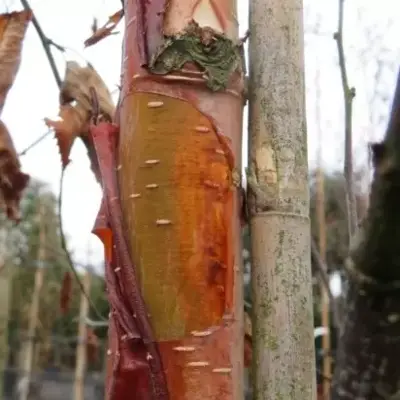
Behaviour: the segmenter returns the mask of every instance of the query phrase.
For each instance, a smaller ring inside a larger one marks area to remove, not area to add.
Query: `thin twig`
[[[60,178],[60,186],[58,200],[58,212],[60,232],[61,244],[62,248],[65,253],[68,263],[82,292],[87,299],[91,307],[95,313],[101,320],[106,320],[97,309],[91,300],[89,294],[85,290],[84,286],[77,272],[66,244],[65,234],[62,221],[62,192],[65,168],[63,169]],[[27,0],[20,0],[25,9],[32,11],[32,22],[39,36],[57,84],[60,90],[62,89],[62,80],[51,52],[50,45],[52,45],[59,49],[61,49],[54,42],[46,37]]]
[[[94,312],[100,320],[104,321],[106,320],[97,309],[93,303],[89,295],[86,291],[82,282],[75,268],[74,263],[72,259],[69,251],[67,247],[63,226],[62,217],[62,211],[63,185],[64,178],[65,168],[63,168],[61,173],[60,182],[60,186],[58,200],[58,207],[59,221],[60,231],[61,245],[64,251],[67,258],[68,264],[70,265],[76,280],[80,288],[84,295],[87,299],[90,305]]]
[[[317,244],[315,242],[313,238],[311,238],[311,248],[312,256],[316,264],[317,269],[322,283],[326,290],[332,307],[333,319],[334,325],[336,329],[340,330],[341,321],[339,312],[336,301],[332,294],[330,287],[329,276],[327,272],[327,267],[322,258],[318,250]]]
[[[24,8],[32,12],[32,22],[38,34],[47,57],[58,87],[61,88],[62,84],[62,80],[58,70],[53,56],[50,48],[50,44],[52,44],[52,40],[51,42],[44,33],[29,4],[27,0],[20,0]]]
[[[47,137],[49,136],[49,134],[53,131],[49,130],[47,132],[42,135],[33,142],[22,151],[19,154],[18,152],[18,156],[23,156],[29,151],[41,142]]]
[[[353,100],[355,96],[355,87],[349,88],[343,42],[343,30],[344,8],[344,0],[339,0],[338,25],[337,32],[333,35],[337,45],[340,71],[344,96],[345,128],[345,150],[344,173],[346,184],[346,194],[347,212],[349,240],[355,232],[357,228],[357,211],[353,183],[353,170],[352,147],[352,112]]]

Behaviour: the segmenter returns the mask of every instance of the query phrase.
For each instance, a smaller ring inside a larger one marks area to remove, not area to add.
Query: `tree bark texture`
[[[359,231],[352,241],[349,256],[346,263],[346,269],[348,278],[343,327],[336,356],[335,370],[331,400],[343,400],[348,399],[369,400],[398,399],[400,395],[400,371],[399,367],[400,349],[400,293],[399,242],[399,215],[397,211],[400,195],[399,188],[400,116],[400,72],[385,139],[380,143],[371,144],[372,156],[375,170],[370,196],[369,209]]]
[[[98,219],[97,232],[106,244],[107,260],[114,258],[108,273],[108,296],[118,296],[127,305],[136,296],[135,279],[146,307],[146,316],[132,306],[128,313],[111,304],[110,342],[107,387],[109,399],[170,400],[243,399],[243,315],[240,210],[239,196],[243,97],[242,45],[237,36],[236,6],[233,0],[211,1],[177,0],[151,2],[127,0],[125,4],[125,33],[122,68],[122,86],[117,117],[120,133],[114,173],[118,175],[118,192],[114,198],[104,190],[108,203],[102,205],[112,217],[112,201],[120,199],[122,209],[123,235],[134,271],[127,271],[128,266],[117,262],[126,256],[113,240],[119,237],[118,229],[111,228],[111,236],[102,231]],[[140,327],[140,319],[149,319],[151,334],[138,335],[128,327]],[[161,374],[156,384],[151,364],[160,357]],[[98,150],[102,145],[100,124],[94,131]],[[108,163],[105,149],[99,157],[100,168]],[[166,390],[158,391],[161,380],[166,384]],[[146,350],[153,341],[157,350]],[[114,292],[116,281],[120,287]]]
[[[302,0],[252,0],[250,4],[250,79],[249,94],[250,153],[248,174],[250,223],[252,242],[253,339],[254,395],[256,400],[277,399],[307,400],[316,398],[310,253],[309,197],[307,159],[307,139],[305,113],[305,107]]]

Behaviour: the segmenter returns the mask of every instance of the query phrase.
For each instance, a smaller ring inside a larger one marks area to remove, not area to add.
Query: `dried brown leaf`
[[[59,148],[62,161],[62,166],[65,168],[68,164],[70,160],[69,157],[72,146],[77,136],[85,135],[88,130],[88,117],[86,112],[78,107],[74,107],[70,104],[60,105],[59,117],[60,115],[61,120],[55,120],[45,119],[47,126],[55,130],[55,134]]]
[[[72,293],[72,279],[71,275],[69,271],[67,271],[64,275],[61,288],[60,297],[60,309],[62,314],[64,315],[68,313],[71,301]]]
[[[32,15],[31,11],[22,11],[20,12],[15,12],[0,15],[0,115],[4,106],[7,94],[13,83],[17,74],[20,65],[22,45],[27,27]]]
[[[118,24],[121,20],[124,14],[123,8],[109,17],[107,23],[103,26],[101,28],[97,29],[95,24],[94,24],[93,32],[92,36],[87,39],[84,43],[85,47],[88,47],[95,44],[106,37],[107,37],[114,33],[113,31]]]
[[[90,89],[94,87],[98,100],[100,113],[108,119],[112,120],[115,112],[115,107],[110,93],[102,79],[91,65],[82,68],[78,63],[71,61],[67,63],[66,72],[60,95],[60,110],[59,115],[62,121],[57,121],[49,119],[45,119],[46,124],[50,127],[55,129],[55,133],[61,156],[63,169],[69,162],[70,151],[75,140],[78,136],[82,140],[87,148],[92,167],[97,179],[99,179],[97,161],[91,140],[88,134],[89,123],[92,115],[92,98]]]
[[[14,145],[8,130],[4,123],[0,119],[0,197],[2,205],[6,212],[8,218],[17,222],[20,220],[19,209],[19,205],[23,191],[26,187],[29,181],[29,175],[22,173],[20,169],[20,165]]]

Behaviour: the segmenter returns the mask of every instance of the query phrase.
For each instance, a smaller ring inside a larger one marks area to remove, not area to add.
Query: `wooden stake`
[[[309,190],[307,180],[308,173],[304,83],[303,0],[250,0],[249,87],[249,170],[247,182],[250,189],[249,206],[252,253],[253,349],[252,361],[253,365],[254,399],[312,400],[316,398],[315,379],[316,375],[313,330],[310,254]]]
[[[81,293],[80,312],[78,336],[78,344],[76,350],[76,367],[75,372],[74,395],[74,400],[84,400],[84,386],[87,364],[87,333],[86,318],[88,317],[89,309],[89,303],[87,298],[84,293]],[[90,291],[91,277],[90,272],[86,271],[83,281],[84,290],[88,295]]]
[[[44,206],[41,202],[39,208],[39,224],[40,228],[39,239],[39,245],[36,270],[35,273],[35,278],[29,317],[28,332],[27,342],[24,353],[23,365],[24,377],[21,383],[21,388],[19,396],[20,400],[27,400],[28,398],[33,362],[35,343],[36,331],[38,323],[40,300],[40,296],[43,284],[45,270],[44,263],[46,257],[45,248],[45,244],[46,238],[45,227],[43,219],[44,211]]]

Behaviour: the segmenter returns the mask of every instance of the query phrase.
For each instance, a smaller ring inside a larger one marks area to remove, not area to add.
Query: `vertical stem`
[[[84,385],[87,362],[87,330],[86,321],[89,311],[89,303],[87,297],[84,293],[81,293],[80,312],[78,335],[78,342],[76,350],[76,367],[75,372],[74,395],[74,400],[84,400]],[[87,270],[84,277],[83,282],[85,293],[89,294],[90,292],[91,276],[89,271]]]
[[[28,399],[33,363],[34,350],[35,346],[36,331],[38,323],[40,302],[40,296],[43,284],[45,271],[44,262],[46,257],[45,248],[45,243],[46,239],[45,232],[45,227],[43,219],[44,213],[44,207],[43,203],[40,203],[39,218],[40,233],[39,234],[39,245],[37,263],[35,274],[34,287],[32,297],[29,317],[27,342],[24,354],[23,367],[24,379],[20,394],[20,400],[26,400]]]
[[[344,173],[346,184],[346,199],[348,224],[349,240],[356,230],[358,221],[357,218],[357,212],[353,181],[353,169],[352,146],[352,110],[353,100],[355,96],[355,88],[350,88],[348,81],[345,56],[344,50],[343,39],[344,4],[344,0],[339,0],[338,25],[337,31],[334,35],[337,45],[339,62],[344,98],[345,126],[345,150]]]
[[[249,104],[250,152],[249,169],[254,172],[259,191],[251,189],[256,201],[250,217],[252,244],[253,333],[254,347],[253,357],[255,396],[257,400],[271,399],[310,400],[316,397],[310,253],[309,193],[307,181],[308,173],[305,106],[303,20],[303,2],[299,0],[251,0],[250,5],[250,93]]]

